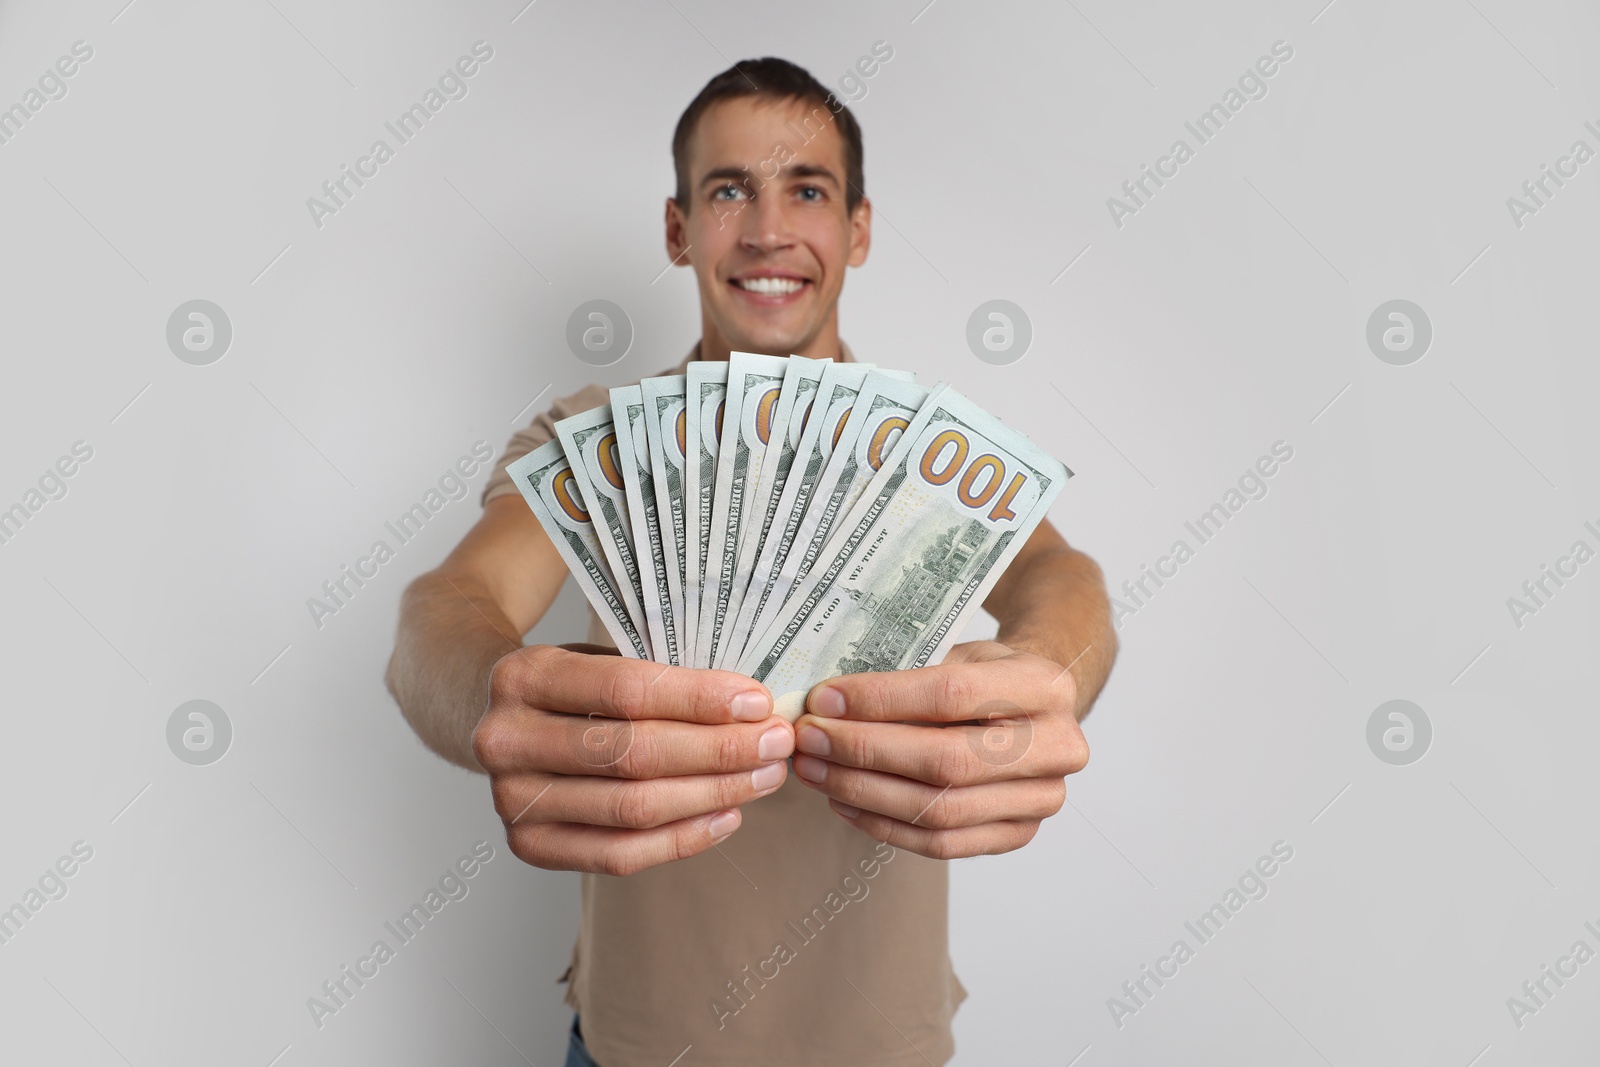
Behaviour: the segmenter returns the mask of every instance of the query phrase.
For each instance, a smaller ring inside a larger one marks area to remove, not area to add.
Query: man
[[[943,1064],[953,1054],[950,1020],[964,995],[947,953],[947,859],[1009,851],[1025,844],[1064,801],[1064,779],[1088,760],[1079,725],[1107,677],[1117,648],[1100,569],[1043,522],[984,603],[1001,624],[996,640],[959,644],[939,667],[837,678],[813,690],[795,726],[771,715],[771,695],[750,677],[619,658],[593,618],[589,645],[520,647],[555,597],[568,572],[502,467],[553,436],[552,421],[607,401],[606,390],[594,386],[563,400],[514,437],[484,494],[484,515],[442,565],[407,589],[388,683],[409,723],[434,751],[463,767],[487,772],[512,852],[536,867],[583,871],[583,913],[565,1001],[577,1011],[570,1064],[659,1067],[678,1061],[700,1067]],[[713,78],[683,115],[673,141],[678,190],[666,203],[666,246],[672,261],[693,266],[701,298],[702,338],[686,359],[726,360],[732,350],[851,360],[838,332],[837,305],[846,269],[867,259],[873,210],[864,195],[860,130],[850,112],[802,69],[776,58],[745,62]],[[595,758],[596,736],[611,756]]]

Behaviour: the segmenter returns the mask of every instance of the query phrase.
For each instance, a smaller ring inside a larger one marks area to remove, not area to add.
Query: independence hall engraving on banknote
[[[852,654],[841,658],[837,668],[841,674],[895,669],[940,611],[941,604],[958,578],[968,569],[988,539],[983,523],[971,520],[963,526],[951,526],[925,550],[919,563],[904,568],[900,581],[884,596],[854,588],[848,592],[858,608],[872,619],[864,636],[851,643]]]

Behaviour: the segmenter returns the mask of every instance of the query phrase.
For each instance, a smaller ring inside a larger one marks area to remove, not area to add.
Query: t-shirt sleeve
[[[490,500],[518,491],[505,467],[556,437],[555,422],[609,403],[609,391],[602,386],[591,384],[574,393],[557,399],[548,410],[535,417],[532,422],[512,435],[494,471],[485,484],[480,500],[481,505],[486,505]]]

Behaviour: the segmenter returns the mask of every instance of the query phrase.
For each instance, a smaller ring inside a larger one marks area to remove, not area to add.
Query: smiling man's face
[[[837,302],[847,267],[864,263],[870,244],[871,203],[863,199],[852,212],[846,208],[845,146],[834,122],[822,123],[829,110],[812,102],[746,97],[720,100],[702,115],[688,144],[688,202],[682,207],[669,197],[666,210],[667,249],[675,264],[690,263],[696,272],[702,307],[702,359],[725,359],[732,350],[827,359],[838,356]]]

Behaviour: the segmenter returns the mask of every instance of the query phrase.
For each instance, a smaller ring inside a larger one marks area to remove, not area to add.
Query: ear
[[[681,265],[682,257],[689,247],[687,232],[687,221],[682,209],[673,197],[667,197],[665,207],[665,242],[670,261],[675,265]]]
[[[863,197],[852,212],[850,222],[850,253],[847,263],[853,267],[858,267],[866,261],[871,246],[871,230],[872,210],[871,201]]]

